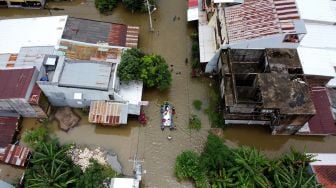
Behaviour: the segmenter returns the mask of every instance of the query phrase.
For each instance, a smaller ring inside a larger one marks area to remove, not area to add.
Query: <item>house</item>
[[[328,188],[335,188],[336,186],[336,154],[332,153],[311,153],[315,156],[312,158],[316,160],[317,161],[309,163],[311,172],[315,174],[317,182],[319,182],[323,187]]]
[[[121,117],[125,117],[129,114],[139,115],[143,86],[142,82],[134,81],[127,83],[120,82],[117,76],[117,68],[124,50],[138,46],[139,27],[91,20],[85,19],[73,18],[66,16],[52,16],[48,17],[0,20],[0,38],[2,42],[0,45],[0,68],[7,72],[14,72],[23,69],[35,70],[27,85],[27,96],[20,96],[20,100],[15,100],[26,105],[26,109],[30,107],[30,111],[24,113],[21,107],[14,110],[21,110],[19,114],[25,117],[40,117],[39,115],[46,111],[49,106],[45,101],[49,101],[53,106],[67,106],[75,108],[85,108],[90,106],[92,101],[106,101],[126,104],[128,108],[123,108]],[[13,96],[0,104],[0,109],[7,107],[7,111],[14,112],[13,107],[5,104],[17,96]],[[6,75],[11,75],[13,80],[18,79],[21,83],[23,79],[29,76],[20,77],[19,73],[16,75],[9,73]],[[43,111],[38,111],[37,106],[41,107]],[[25,31],[24,35],[20,34],[19,31]],[[13,93],[18,94],[16,89]],[[121,123],[125,123],[124,119]]]
[[[336,81],[334,78],[336,75],[335,69],[336,65],[336,39],[335,35],[336,29],[336,2],[331,0],[321,0],[317,4],[311,1],[301,0],[297,0],[298,7],[300,10],[301,16],[304,20],[307,30],[307,34],[300,44],[298,51],[302,64],[304,72],[311,86],[319,86],[336,87]]]
[[[200,63],[208,63],[205,71],[209,73],[216,70],[216,66],[220,53],[221,49],[254,49],[277,48],[297,48],[299,43],[307,32],[303,21],[300,17],[300,15],[296,5],[295,0],[246,0],[242,3],[241,1],[235,1],[236,5],[229,6],[222,0],[216,0],[210,4],[207,4],[207,1],[202,1],[204,6],[199,11],[198,27],[199,33]]]
[[[264,50],[240,49],[229,49],[222,51],[218,68],[220,71],[220,84],[221,96],[223,100],[223,116],[226,124],[258,124],[270,126],[272,130],[272,134],[295,134],[315,113],[315,109],[309,93],[309,88],[305,81],[297,51],[294,49],[268,49]]]
[[[0,69],[0,90],[3,92],[0,92],[0,116],[16,117],[19,115],[25,117],[36,117],[41,118],[46,117],[46,113],[48,109],[48,104],[42,105],[43,97],[36,83],[38,75],[38,70],[35,67],[31,68],[26,68],[4,69]]]

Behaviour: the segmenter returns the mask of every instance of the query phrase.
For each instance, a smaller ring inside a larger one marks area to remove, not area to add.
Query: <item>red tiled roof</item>
[[[316,115],[311,118],[308,123],[309,125],[310,133],[313,134],[336,134],[336,129],[330,107],[330,104],[327,93],[326,88],[312,88],[311,90],[311,94],[312,98],[316,111]]]
[[[4,153],[0,153],[0,161],[4,162],[4,163],[22,167],[26,165],[28,157],[30,152],[28,148],[26,147],[15,145],[13,145],[9,144],[6,149]]]
[[[225,8],[225,15],[227,26],[229,41],[236,41],[252,39],[260,37],[267,36],[280,33],[288,33],[294,31],[294,25],[293,20],[297,20],[300,19],[299,13],[296,6],[295,0],[247,0],[242,4],[233,6]]]
[[[13,138],[18,127],[19,119],[18,117],[0,117],[0,147],[4,147],[13,142]]]
[[[0,99],[19,98],[24,98],[26,95],[29,85],[31,82],[33,75],[35,71],[35,68],[32,68],[28,69],[12,69],[0,70]]]
[[[311,167],[313,168],[313,170],[316,175],[317,179],[317,181],[321,184],[326,188],[336,188],[336,166],[334,165],[315,165]]]
[[[188,2],[188,6],[189,8],[193,7],[197,7],[198,5],[198,0],[189,0]]]

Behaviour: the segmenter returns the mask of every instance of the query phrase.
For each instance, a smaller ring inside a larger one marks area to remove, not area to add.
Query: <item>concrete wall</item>
[[[297,48],[299,45],[299,43],[295,43],[283,42],[285,35],[286,34],[278,34],[276,35],[268,36],[260,38],[248,40],[241,41],[235,42],[231,42],[228,44],[224,44],[222,45],[222,49],[228,49],[226,48],[237,49],[256,49],[275,48]]]
[[[38,82],[39,85],[44,94],[48,97],[49,102],[54,106],[67,106],[75,108],[79,108],[88,107],[90,106],[92,100],[109,100],[109,94],[113,95],[113,93],[111,92],[96,90],[84,89],[76,88],[60,87],[56,84],[54,83],[42,82]],[[78,100],[74,99],[74,94],[76,93],[82,93],[82,100]]]

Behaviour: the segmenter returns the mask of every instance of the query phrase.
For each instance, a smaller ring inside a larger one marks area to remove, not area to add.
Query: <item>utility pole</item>
[[[151,15],[156,9],[157,8],[153,5],[150,5],[149,2],[149,0],[146,0],[147,7],[149,16],[150,30],[152,32],[154,32],[154,28],[153,27]],[[153,9],[153,11],[150,10],[150,8],[151,6],[155,7]]]

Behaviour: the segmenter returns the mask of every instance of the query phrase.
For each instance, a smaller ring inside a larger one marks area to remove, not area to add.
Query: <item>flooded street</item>
[[[71,2],[49,3],[49,7],[64,9],[59,11],[7,9],[0,9],[0,19],[11,18],[57,15],[68,15],[74,17],[84,18],[140,26],[140,47],[144,52],[162,55],[173,69],[173,80],[171,88],[167,91],[161,93],[154,90],[144,90],[143,99],[149,101],[149,106],[144,109],[149,119],[148,125],[141,128],[136,120],[131,120],[127,126],[118,128],[98,127],[87,122],[87,116],[82,116],[81,124],[67,133],[60,131],[54,122],[49,126],[63,144],[75,142],[78,144],[99,146],[116,152],[121,163],[125,174],[132,175],[133,163],[131,159],[136,155],[143,163],[143,168],[146,172],[143,178],[143,187],[192,187],[191,182],[178,182],[174,175],[174,165],[176,156],[183,150],[187,149],[200,151],[210,128],[209,121],[203,111],[207,104],[210,87],[208,78],[194,79],[190,78],[190,65],[185,65],[185,58],[191,58],[191,41],[189,36],[194,28],[187,24],[186,17],[187,0],[158,0],[158,10],[153,13],[153,20],[154,32],[149,31],[148,14],[132,14],[119,5],[110,16],[100,15],[94,7],[94,1],[82,1],[78,0]],[[302,150],[306,147],[307,152],[336,152],[334,145],[336,137],[324,137],[282,136],[272,136],[268,128],[247,126],[237,126],[224,129],[224,136],[230,146],[242,145],[253,146],[265,152],[268,156],[275,157],[293,146]],[[175,106],[177,114],[175,120],[177,131],[160,130],[160,103],[168,99]],[[200,116],[202,121],[202,129],[198,132],[187,128],[189,114],[196,114]],[[37,125],[35,119],[24,119],[22,132]],[[196,98],[203,102],[202,111],[196,111],[191,104]],[[172,136],[172,140],[168,141],[167,136]]]

